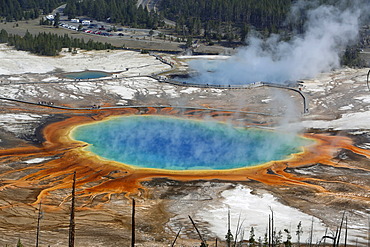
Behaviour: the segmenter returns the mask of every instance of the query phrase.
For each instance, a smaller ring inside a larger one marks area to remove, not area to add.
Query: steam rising
[[[255,36],[250,36],[247,41],[248,46],[240,49],[237,54],[226,61],[214,63],[212,69],[207,62],[199,60],[190,62],[190,67],[200,74],[190,80],[195,83],[228,85],[246,84],[259,81],[279,83],[283,83],[290,80],[296,80],[313,77],[319,73],[331,70],[340,67],[340,55],[344,51],[346,46],[354,42],[358,36],[361,16],[370,9],[368,4],[360,4],[360,1],[351,1],[352,6],[347,6],[343,9],[343,3],[336,3],[336,6],[321,6],[307,11],[307,20],[303,34],[297,35],[288,41],[283,41],[280,36],[275,34],[264,40]],[[290,19],[294,21],[298,17],[294,14],[301,12],[302,8],[307,7],[308,3],[299,2],[293,6]]]

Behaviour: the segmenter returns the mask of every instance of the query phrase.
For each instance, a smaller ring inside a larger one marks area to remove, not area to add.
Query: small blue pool
[[[107,72],[99,71],[84,71],[80,72],[75,72],[67,73],[63,74],[63,77],[70,79],[94,79],[106,77],[109,77],[113,74]]]

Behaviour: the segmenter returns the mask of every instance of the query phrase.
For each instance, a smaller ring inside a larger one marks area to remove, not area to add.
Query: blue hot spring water
[[[63,74],[63,77],[71,79],[95,79],[104,77],[108,77],[112,75],[111,74],[106,72],[100,71],[84,71],[80,72],[74,72]]]
[[[157,116],[124,116],[93,124],[79,126],[75,128],[72,134],[73,138],[90,144],[88,150],[102,157],[137,167],[176,170],[201,170],[210,169],[215,170],[230,169],[253,166],[265,163],[272,160],[281,160],[287,158],[290,154],[300,152],[302,146],[307,145],[311,142],[303,138],[266,130],[238,128],[226,124],[206,121],[189,120],[180,118]]]

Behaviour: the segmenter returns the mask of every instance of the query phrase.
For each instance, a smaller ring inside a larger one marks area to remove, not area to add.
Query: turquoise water
[[[111,74],[106,72],[98,71],[84,71],[82,72],[77,72],[67,73],[63,75],[65,77],[71,79],[94,79],[98,78],[107,77],[111,76]]]
[[[94,124],[79,126],[73,132],[73,138],[91,144],[88,150],[104,158],[139,167],[178,170],[199,170],[210,169],[217,170],[238,168],[258,165],[273,160],[281,160],[287,158],[290,154],[300,152],[302,145],[307,145],[309,141],[300,137],[269,131],[253,129],[235,128],[225,124],[213,122],[189,120],[169,117],[151,116],[125,116]]]

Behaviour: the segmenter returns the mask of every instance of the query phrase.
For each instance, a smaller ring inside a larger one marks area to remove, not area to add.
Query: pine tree
[[[18,247],[24,247],[20,240],[21,239],[18,239],[17,246]]]
[[[73,48],[89,49],[90,50],[114,49],[115,47],[108,43],[95,42],[90,39],[86,44],[83,39],[79,39],[71,38],[67,35],[59,36],[55,34],[45,33],[40,33],[36,36],[32,35],[27,31],[24,37],[17,35],[8,35],[5,30],[0,30],[0,41],[7,42],[9,46],[14,46],[16,49],[21,50],[29,51],[36,54],[48,56],[54,56],[58,55],[62,48],[69,48],[70,51]]]
[[[0,43],[7,43],[8,41],[8,34],[6,30],[2,29],[0,32]]]
[[[59,27],[60,15],[61,14],[57,13],[54,18],[54,27],[58,28]]]
[[[298,247],[300,246],[300,238],[303,233],[302,225],[301,224],[301,220],[297,226],[296,234],[297,236],[297,241]]]
[[[286,247],[290,247],[292,246],[291,239],[292,238],[290,233],[288,229],[284,229],[284,231],[287,235],[286,237],[286,241],[284,241],[284,246]]]
[[[249,241],[249,246],[255,246],[255,238],[254,227],[251,227]]]
[[[192,37],[188,36],[187,39],[186,43],[186,47],[191,47],[193,42]]]

